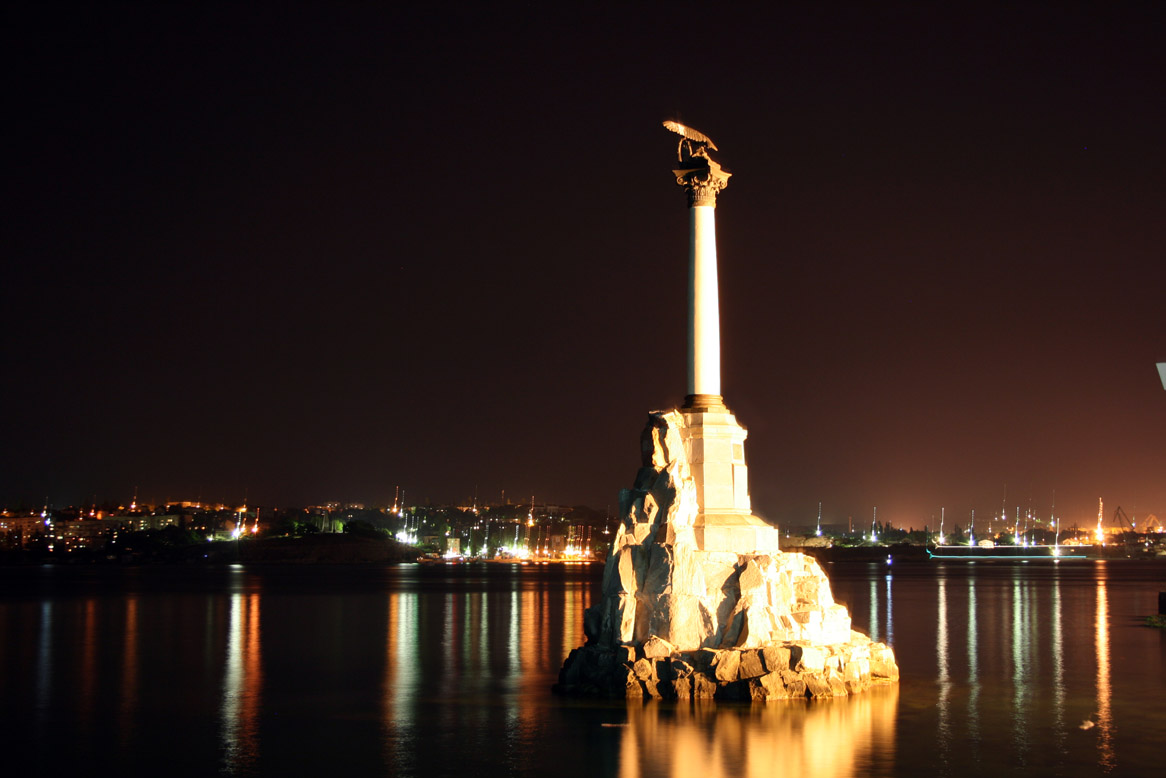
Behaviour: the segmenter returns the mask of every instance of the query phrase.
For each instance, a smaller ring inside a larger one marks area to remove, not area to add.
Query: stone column
[[[684,408],[719,408],[723,406],[720,384],[720,345],[715,223],[716,193],[726,187],[730,175],[711,159],[692,158],[692,162],[703,162],[707,164],[674,171],[677,183],[685,188],[688,194],[690,247],[689,256],[687,393]]]
[[[752,513],[744,448],[747,433],[724,404],[720,383],[720,337],[715,225],[716,195],[727,186],[729,175],[706,151],[715,148],[706,137],[687,128],[680,128],[684,137],[696,140],[696,146],[681,144],[676,180],[688,193],[690,241],[689,266],[687,395],[681,413],[683,424],[679,430],[696,491],[697,515],[693,526],[695,539],[701,551],[725,551],[775,553],[779,550],[779,533]]]

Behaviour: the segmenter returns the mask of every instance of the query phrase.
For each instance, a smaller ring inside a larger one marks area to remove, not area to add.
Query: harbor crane
[[[1126,531],[1136,533],[1136,521],[1129,518],[1123,510],[1121,506],[1117,506],[1114,515],[1114,522],[1118,527],[1122,527]]]

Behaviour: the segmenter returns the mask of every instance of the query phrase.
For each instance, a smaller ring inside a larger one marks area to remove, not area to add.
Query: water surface
[[[903,674],[900,684],[843,700],[739,705],[634,704],[564,700],[549,693],[565,654],[582,640],[582,610],[596,597],[600,568],[502,565],[353,567],[49,567],[0,570],[0,687],[5,751],[16,765],[45,772],[206,775],[566,775],[676,776],[1017,775],[1136,775],[1156,772],[1166,720],[1166,634],[1140,625],[1166,587],[1166,564],[1101,561],[1064,563],[968,562],[826,565],[837,599],[849,605],[856,627],[895,647]]]

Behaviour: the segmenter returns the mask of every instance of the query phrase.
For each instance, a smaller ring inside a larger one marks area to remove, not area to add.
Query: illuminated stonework
[[[601,601],[584,613],[585,646],[571,653],[560,675],[559,690],[566,693],[639,697],[769,699],[842,696],[897,679],[898,669],[891,649],[853,630],[847,609],[833,601],[828,579],[812,556],[777,551],[775,529],[744,524],[701,525],[700,498],[688,455],[693,439],[686,434],[686,414],[676,410],[651,414],[642,438],[643,461],[633,488],[621,492],[621,521],[606,564]]]
[[[834,602],[827,577],[813,557],[779,551],[779,531],[752,514],[744,449],[747,433],[724,404],[720,392],[720,357],[714,212],[717,192],[725,188],[729,175],[706,153],[717,148],[705,135],[671,121],[664,125],[681,136],[676,181],[688,190],[690,219],[688,392],[683,408],[651,413],[641,440],[642,463],[632,488],[620,492],[620,522],[604,571],[602,599],[583,615],[587,645],[570,652],[556,688],[563,693],[633,697],[769,699],[844,696],[899,677],[892,649],[852,630],[847,608]]]

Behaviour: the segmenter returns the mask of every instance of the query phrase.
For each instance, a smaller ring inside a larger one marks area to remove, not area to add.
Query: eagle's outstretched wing
[[[675,121],[668,120],[663,122],[663,126],[667,129],[688,139],[701,143],[707,144],[708,148],[714,150],[718,150],[714,142],[707,136],[694,129]]]

